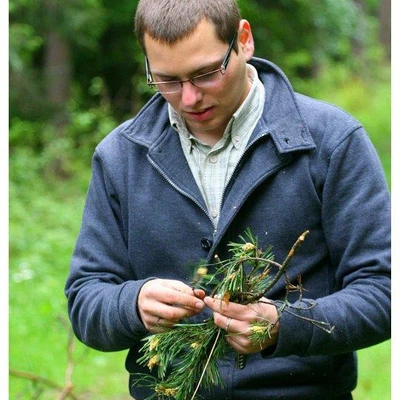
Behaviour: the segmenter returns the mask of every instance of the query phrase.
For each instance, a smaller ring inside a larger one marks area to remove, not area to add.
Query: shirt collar
[[[215,146],[223,147],[230,138],[235,148],[239,148],[241,139],[247,133],[245,129],[248,126],[254,126],[254,123],[260,118],[264,106],[265,96],[265,90],[264,86],[258,77],[257,71],[254,66],[247,64],[247,71],[248,77],[252,85],[250,90],[245,100],[233,115],[227,126],[221,139]],[[190,133],[187,128],[185,120],[168,104],[169,117],[171,125],[179,134],[181,139],[186,146],[190,147],[190,153],[196,142],[205,145]]]

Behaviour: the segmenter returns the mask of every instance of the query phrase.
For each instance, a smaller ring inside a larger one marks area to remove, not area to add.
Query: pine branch
[[[232,351],[225,339],[227,333],[216,326],[212,317],[199,324],[184,323],[175,325],[171,330],[146,337],[142,349],[143,356],[138,359],[138,363],[152,369],[157,367],[157,378],[151,375],[135,374],[136,384],[150,387],[154,393],[147,400],[158,398],[173,398],[177,400],[194,400],[200,387],[209,389],[213,386],[224,385],[218,370],[218,360],[224,358],[227,353]],[[275,261],[270,248],[263,252],[258,246],[257,238],[247,229],[244,236],[240,236],[242,243],[229,243],[229,250],[233,256],[229,259],[222,261],[215,255],[215,264],[199,266],[195,273],[194,286],[205,288],[214,285],[211,296],[226,302],[233,302],[245,305],[266,301],[262,298],[274,287],[281,277],[285,276],[286,296],[284,301],[267,301],[277,307],[278,315],[278,321],[268,321],[260,316],[259,320],[251,324],[250,340],[261,346],[270,336],[273,328],[279,320],[283,312],[288,312],[330,333],[333,328],[328,323],[314,320],[294,313],[296,308],[288,302],[288,294],[295,289],[302,295],[301,277],[299,277],[297,286],[291,285],[287,273],[289,264],[298,249],[303,243],[309,231],[305,231],[296,241],[282,264]],[[238,354],[236,358],[241,369],[245,364],[245,356]],[[208,271],[211,266],[216,272],[210,275]],[[277,268],[277,272],[273,275],[272,268]]]

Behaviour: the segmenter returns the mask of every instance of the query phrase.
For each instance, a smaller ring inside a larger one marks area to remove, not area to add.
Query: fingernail
[[[204,307],[204,303],[202,302],[197,302],[195,305],[197,309],[203,309]]]

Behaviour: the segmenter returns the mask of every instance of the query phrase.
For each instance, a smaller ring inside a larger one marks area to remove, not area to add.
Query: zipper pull
[[[245,368],[246,364],[246,356],[245,354],[241,354],[236,352],[235,355],[235,367],[240,370]]]

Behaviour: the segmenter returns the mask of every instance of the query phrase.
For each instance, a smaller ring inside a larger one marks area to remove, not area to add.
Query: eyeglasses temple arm
[[[237,32],[236,32],[230,43],[228,50],[225,57],[222,62],[221,67],[222,68],[225,70],[227,65],[228,65],[230,59],[231,53],[232,50],[235,44],[237,37]]]
[[[147,82],[147,84],[151,84],[153,80],[150,70],[149,62],[147,56],[145,56],[145,70]]]

